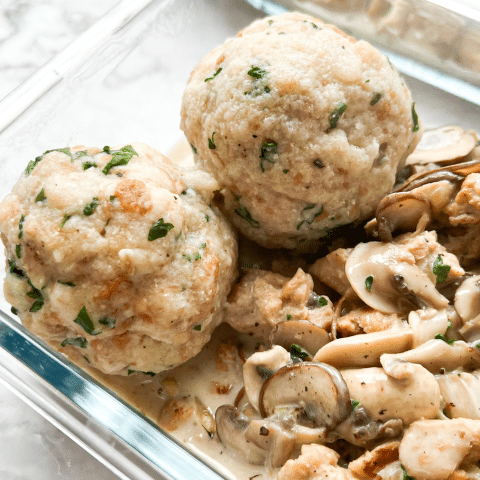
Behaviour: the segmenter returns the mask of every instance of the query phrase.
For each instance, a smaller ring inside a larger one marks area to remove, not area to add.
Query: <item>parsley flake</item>
[[[27,281],[28,285],[32,288],[32,291],[26,293],[27,296],[33,299],[34,299],[34,301],[29,310],[31,312],[36,312],[40,310],[44,305],[44,298],[42,292],[34,286],[30,280]]]
[[[382,93],[378,92],[375,92],[372,99],[370,103],[370,106],[374,106],[380,100],[382,96]]]
[[[347,105],[342,102],[339,102],[336,107],[333,111],[330,116],[329,122],[330,126],[327,132],[331,130],[336,128],[339,120],[340,118],[347,109]]]
[[[94,212],[99,203],[98,197],[94,197],[92,201],[84,207],[83,212],[84,215],[87,216],[91,216]]]
[[[60,228],[63,228],[66,222],[70,219],[72,215],[64,214],[62,221],[60,224]]]
[[[252,64],[252,68],[246,73],[250,76],[256,79],[259,79],[264,77],[268,73],[266,70],[262,70],[260,67],[254,66]]]
[[[214,142],[214,136],[216,132],[213,132],[211,138],[208,138],[208,141],[209,149],[216,149],[216,146]]]
[[[90,161],[87,161],[82,163],[82,167],[84,171],[90,168],[96,168],[97,166],[98,165],[94,162]]]
[[[259,228],[260,226],[259,222],[254,219],[248,209],[242,206],[240,206],[236,209],[234,209],[234,212],[243,219],[249,223],[252,228]]]
[[[439,333],[437,334],[436,334],[434,338],[440,340],[444,341],[445,342],[449,345],[452,345],[455,341],[455,339],[448,340],[444,334]]]
[[[358,406],[360,403],[360,401],[351,399],[351,404],[352,410],[355,410]]]
[[[101,332],[95,332],[95,328],[93,322],[88,314],[85,306],[83,306],[79,312],[78,316],[77,317],[74,321],[74,323],[76,323],[82,327],[85,331],[87,333],[90,335],[97,335]]]
[[[451,268],[449,265],[443,264],[443,260],[441,256],[442,255],[438,255],[433,265],[433,274],[436,275],[436,283],[439,284],[443,283],[446,279],[448,275]]]
[[[323,212],[323,205],[319,205],[319,208],[315,210],[317,211],[311,212],[309,211],[315,209],[316,205],[314,204],[309,204],[302,210],[301,215],[302,219],[297,225],[297,230],[301,230],[300,229],[304,224],[311,225],[317,217],[321,215]]]
[[[406,470],[402,464],[401,467],[403,474],[402,480],[415,480],[415,478],[411,476],[409,476]]]
[[[119,150],[112,153],[109,146],[104,147],[103,151],[108,154],[113,154],[112,158],[102,170],[102,171],[106,176],[110,171],[111,169],[118,166],[127,165],[133,156],[138,154],[131,145],[127,145]]]
[[[25,272],[19,268],[17,266],[15,262],[11,260],[8,260],[8,269],[9,273],[16,276],[20,278],[25,278],[26,276]]]
[[[65,154],[69,156],[73,162],[73,157],[70,148],[66,147],[66,148],[53,149],[45,151],[44,154],[45,155],[49,153],[57,151]]]
[[[148,235],[148,241],[153,241],[157,239],[165,237],[168,233],[168,232],[174,228],[173,224],[164,222],[163,218],[160,218],[151,228]]]
[[[18,315],[19,311],[17,308],[12,306],[11,309],[11,313],[15,315]]]
[[[198,152],[196,148],[193,144],[190,144],[192,150],[194,154],[197,154]]]
[[[208,82],[214,79],[222,70],[221,66],[220,68],[217,69],[215,73],[214,73],[212,77],[209,77],[204,80],[204,82]]]
[[[303,360],[309,357],[310,356],[308,352],[306,352],[303,348],[296,344],[292,344],[290,347],[290,353],[291,357],[299,358]]]
[[[272,140],[266,140],[263,144],[261,149],[261,153],[259,158],[261,159],[260,164],[261,171],[265,173],[265,168],[264,161],[274,164],[278,160],[277,147],[277,143]]]
[[[28,163],[26,168],[25,173],[27,176],[33,171],[36,166],[43,158],[43,156],[39,156],[34,159],[36,160],[31,161]]]
[[[39,202],[42,201],[46,199],[45,192],[44,188],[43,187],[37,196],[36,195],[35,202]]]
[[[70,287],[76,287],[76,284],[70,281],[66,281],[66,282],[58,280],[57,283]]]
[[[115,328],[116,320],[117,319],[107,318],[109,317],[104,317],[98,320],[101,325],[104,325],[111,329]]]
[[[371,274],[370,276],[367,277],[365,281],[365,287],[367,291],[371,291],[372,286],[374,278]]]
[[[64,347],[68,345],[71,345],[75,347],[83,348],[87,348],[88,344],[88,341],[83,337],[78,337],[74,338],[68,338],[64,340],[61,344],[61,347]]]
[[[418,120],[418,116],[415,110],[415,102],[413,102],[412,105],[411,109],[413,122],[413,126],[412,130],[413,132],[417,132],[419,129],[420,128]]]
[[[15,251],[17,258],[21,259],[21,245],[19,244],[18,243],[15,247]]]
[[[25,220],[25,216],[26,215],[22,214],[19,223],[19,230],[18,237],[20,240],[23,236],[23,225]]]
[[[291,320],[292,316],[291,314],[287,314],[286,319],[287,317],[287,321],[290,320]]]
[[[201,331],[201,325],[199,324],[196,325],[192,328],[197,331]]]
[[[321,296],[320,296],[317,301],[319,305],[323,307],[328,305],[328,301],[325,297]]]

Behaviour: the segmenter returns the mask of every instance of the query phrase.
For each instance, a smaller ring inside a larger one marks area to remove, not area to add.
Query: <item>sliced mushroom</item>
[[[406,164],[425,163],[434,163],[443,164],[456,162],[470,153],[476,145],[477,140],[476,136],[472,131],[468,132],[458,126],[454,126],[450,125],[424,131],[422,138],[414,151],[406,160]]]
[[[298,409],[297,419],[296,423],[313,428],[322,427],[332,428],[346,418],[350,412],[350,396],[342,377],[334,367],[321,363],[313,363],[302,362],[288,364],[281,368],[273,375],[266,380],[260,393],[260,412],[263,417],[269,417],[275,414],[278,409],[290,406]]]
[[[322,328],[307,320],[291,320],[278,323],[271,334],[270,340],[273,345],[279,345],[288,350],[289,350],[292,344],[298,345],[307,351],[313,357],[317,351],[330,341],[328,333]]]
[[[412,364],[408,365],[409,375],[399,379],[387,374],[384,369],[375,367],[360,369],[342,370],[341,374],[347,385],[352,398],[360,402],[370,415],[373,420],[380,421],[386,421],[392,419],[401,419],[405,426],[421,418],[434,418],[438,415],[440,408],[440,390],[434,376],[420,365]]]
[[[274,374],[279,369],[290,362],[290,353],[281,346],[277,345],[266,351],[262,352],[257,352],[250,356],[245,363],[243,369],[243,377],[245,392],[252,406],[258,411],[260,411],[259,402],[259,395],[265,380]]]
[[[433,339],[411,350],[395,354],[385,354],[380,357],[380,361],[386,372],[390,372],[396,362],[409,362],[421,365],[429,371],[433,373],[439,373],[446,370],[451,371],[460,368],[471,370],[480,369],[480,349],[472,346],[462,341],[455,341],[451,344],[439,339]]]
[[[338,368],[351,367],[380,366],[380,356],[386,352],[391,353],[396,353],[403,352],[411,348],[413,335],[410,329],[406,328],[402,330],[388,330],[366,334],[362,334],[344,338],[337,339],[327,344],[318,351],[314,358],[315,362],[323,362]]]
[[[443,333],[447,331],[449,324],[449,319],[446,310],[424,309],[426,310],[413,311],[408,314],[408,322],[413,334],[413,342],[412,347],[414,348],[434,338],[439,333]]]
[[[456,311],[462,319],[463,325],[459,331],[464,338],[470,342],[477,342],[480,338],[480,275],[475,275],[465,280],[456,291],[454,299],[454,306]]]
[[[414,257],[406,250],[396,245],[377,242],[359,243],[348,258],[346,264],[346,273],[352,287],[361,299],[371,307],[385,313],[406,313],[427,306],[439,309],[447,308],[448,300],[439,293],[432,282],[424,272],[416,266]]]
[[[414,423],[407,429],[400,443],[399,452],[399,458],[408,475],[418,480],[447,480],[454,471],[463,463],[467,465],[476,463],[480,457],[480,420],[452,419],[454,420],[421,420]]]
[[[480,381],[476,376],[469,373],[455,371],[450,373],[437,375],[436,378],[440,388],[441,394],[445,402],[444,413],[450,418],[464,418],[480,420]]]
[[[376,226],[379,238],[383,242],[388,242],[392,241],[392,233],[397,230],[404,231],[416,231],[419,227],[423,230],[430,222],[432,217],[432,207],[429,199],[423,195],[415,192],[398,192],[386,196],[379,204],[375,214],[377,222]]]
[[[220,441],[227,449],[235,453],[248,462],[254,464],[259,465],[264,464],[267,456],[267,451],[259,447],[245,437],[245,433],[250,425],[251,419],[244,414],[235,407],[231,405],[223,405],[217,408],[215,415],[215,419],[217,427],[217,434]]]

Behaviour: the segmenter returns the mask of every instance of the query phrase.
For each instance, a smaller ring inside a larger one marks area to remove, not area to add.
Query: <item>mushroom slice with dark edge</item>
[[[426,225],[430,223],[432,215],[432,209],[430,200],[423,195],[416,192],[400,192],[387,195],[379,204],[376,211],[377,228],[379,239],[383,242],[391,242],[393,237],[392,233],[397,230],[406,231],[414,231],[420,226],[424,229]]]
[[[263,419],[251,419],[235,407],[231,405],[222,405],[217,409],[215,418],[217,426],[217,434],[220,441],[226,448],[236,453],[250,463],[260,465],[268,463],[273,467],[279,467],[288,459],[295,446],[295,435],[282,428],[279,424]]]
[[[330,341],[327,331],[307,320],[291,320],[289,321],[279,322],[275,327],[271,334],[270,339],[272,345],[279,345],[289,350],[292,344],[298,345],[301,347],[313,357],[318,350]]]
[[[351,411],[350,396],[344,380],[336,369],[327,364],[319,363],[302,362],[288,364],[281,368],[264,382],[260,395],[260,413],[264,418],[274,415],[280,409],[292,406],[299,406],[296,420],[298,424],[314,428],[320,427],[333,428],[347,417]]]
[[[414,257],[407,251],[399,246],[386,243],[371,242],[358,244],[347,259],[346,266],[347,277],[352,287],[360,298],[369,306],[384,313],[396,313],[403,314],[426,306],[430,306],[437,309],[445,309],[448,305],[448,300],[436,290],[435,286],[429,278],[414,262]]]
[[[468,132],[458,126],[454,126],[450,125],[424,131],[422,138],[413,153],[406,159],[406,164],[418,164],[435,163],[442,164],[453,163],[460,160],[470,153],[476,145],[477,139],[473,132]]]

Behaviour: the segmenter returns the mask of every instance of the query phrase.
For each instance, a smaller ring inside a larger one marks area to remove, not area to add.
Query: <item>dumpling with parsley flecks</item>
[[[199,352],[221,320],[220,312],[236,275],[237,248],[235,234],[220,213],[208,205],[218,184],[211,176],[196,169],[180,169],[158,152],[144,144],[132,144],[110,149],[76,147],[49,151],[30,162],[11,193],[0,203],[0,233],[6,250],[7,272],[4,288],[6,298],[27,328],[76,361],[85,362],[108,374],[126,374],[133,371],[158,372],[182,363]]]
[[[226,213],[242,233],[265,247],[297,248],[304,242],[326,237],[337,227],[362,221],[370,217],[381,199],[393,187],[396,172],[420,139],[420,127],[410,92],[402,79],[386,57],[365,41],[357,41],[336,28],[310,16],[297,13],[288,13],[258,20],[207,54],[193,71],[184,93],[181,114],[181,126],[194,150],[197,163],[216,177],[223,189]]]

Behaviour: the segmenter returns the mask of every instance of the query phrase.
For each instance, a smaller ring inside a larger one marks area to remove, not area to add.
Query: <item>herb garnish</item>
[[[60,224],[60,228],[63,228],[66,222],[70,219],[72,215],[64,214],[62,221]]]
[[[204,82],[208,82],[214,79],[222,70],[221,66],[220,69],[219,67],[215,73],[214,73],[212,77],[209,77],[204,80]]]
[[[374,277],[371,275],[367,277],[365,281],[365,287],[367,291],[371,291],[371,288],[373,283]]]
[[[101,332],[95,332],[95,328],[93,323],[89,315],[88,314],[85,306],[83,306],[79,312],[78,316],[77,317],[74,321],[74,323],[76,323],[82,327],[85,331],[87,333],[90,335],[97,335]]]
[[[27,280],[28,285],[32,288],[32,291],[26,293],[26,295],[34,300],[33,304],[31,306],[29,311],[31,312],[35,312],[40,310],[44,305],[44,298],[42,292],[34,286],[30,280]]]
[[[18,315],[19,311],[17,308],[12,306],[11,309],[10,308],[12,314],[17,315]]]
[[[402,480],[415,480],[415,478],[408,475],[407,471],[406,470],[402,464],[401,467],[403,474]]]
[[[313,163],[315,167],[320,168],[324,168],[324,164],[323,163],[320,159],[315,159]]]
[[[117,319],[113,319],[106,317],[102,317],[104,318],[99,319],[99,323],[108,327],[111,329],[115,328],[116,320]]]
[[[76,287],[76,284],[70,281],[65,282],[63,281],[58,280],[57,283],[59,283],[66,286],[72,287]]]
[[[291,320],[292,316],[291,314],[287,314],[286,319],[287,317],[287,321],[290,320]]]
[[[79,151],[74,153],[73,155],[73,159],[77,159],[84,156],[87,156],[88,154],[87,150],[82,150],[84,151]]]
[[[415,110],[415,102],[413,102],[412,105],[411,109],[413,122],[413,126],[412,130],[413,132],[417,132],[418,131],[420,127],[419,128],[418,116]]]
[[[192,328],[197,331],[201,331],[201,325],[199,324],[196,325]]]
[[[112,153],[109,146],[105,146],[103,150],[105,153],[112,154],[112,158],[102,170],[105,175],[108,174],[111,169],[118,166],[127,165],[133,156],[138,154],[131,145],[127,145],[119,150]]]
[[[347,109],[347,105],[342,102],[339,102],[336,107],[333,111],[330,116],[329,122],[330,126],[327,130],[328,133],[331,129],[335,129],[340,118]]]
[[[198,152],[196,148],[193,144],[190,144],[191,147],[194,154],[197,154]]]
[[[263,80],[269,73],[265,70],[264,70],[257,66],[252,65],[252,68],[246,73],[254,79],[253,86],[252,90],[243,92],[246,95],[252,95],[255,97],[260,95],[264,93],[270,93],[270,87],[266,83],[267,79]]]
[[[30,161],[27,165],[25,172],[25,173],[27,176],[33,171],[36,166],[43,158],[43,156],[37,156],[34,161]]]
[[[71,345],[75,347],[83,348],[87,348],[88,344],[88,341],[83,337],[78,337],[74,338],[68,338],[64,340],[61,344],[61,347],[64,347],[68,345]]]
[[[264,161],[274,164],[278,160],[277,149],[277,143],[274,141],[265,140],[263,144],[261,149],[261,153],[259,158],[261,159],[260,164],[261,171],[265,173]]]
[[[92,201],[84,207],[83,212],[84,215],[87,216],[91,216],[94,212],[94,211],[99,204],[99,202],[98,197],[94,197]]]
[[[240,206],[236,209],[234,209],[234,212],[243,219],[249,223],[252,228],[259,228],[260,226],[259,222],[254,219],[248,209],[242,206]]]
[[[87,161],[82,163],[82,167],[84,171],[90,168],[96,168],[97,166],[98,165],[94,162],[90,161]]]
[[[46,199],[45,192],[44,188],[43,187],[37,196],[36,195],[35,202],[39,202],[42,201]]]
[[[21,245],[19,244],[18,243],[15,247],[15,251],[17,258],[21,259]]]
[[[315,219],[316,218],[323,213],[323,205],[320,205],[317,211],[311,212],[309,211],[315,208],[317,206],[314,204],[309,204],[302,210],[301,215],[303,218],[300,223],[297,224],[297,230],[301,230],[299,229],[305,224],[311,225]]]
[[[259,79],[264,77],[268,73],[266,70],[262,70],[260,67],[254,66],[252,64],[252,68],[246,73],[250,76],[256,79]]]
[[[323,307],[328,305],[328,301],[325,297],[321,296],[317,299],[318,304]]]
[[[293,343],[290,347],[290,353],[291,357],[295,357],[301,359],[305,359],[309,356],[308,352],[307,352],[298,345]]]
[[[22,214],[19,223],[19,230],[18,237],[20,240],[23,236],[23,225],[25,220],[25,216],[26,215]]]
[[[216,132],[213,132],[211,138],[208,138],[208,141],[209,149],[215,149],[216,147],[215,143],[214,142],[214,136]]]
[[[445,342],[449,345],[452,345],[455,341],[455,339],[448,340],[444,334],[439,333],[437,334],[436,334],[434,338],[440,340],[444,341]]]
[[[182,257],[186,259],[187,261],[191,262],[192,260],[192,259],[191,255],[187,254],[183,253],[185,254],[182,254]]]
[[[436,275],[436,283],[439,284],[443,283],[446,279],[448,275],[451,268],[449,265],[443,264],[443,260],[441,256],[442,255],[438,255],[433,265],[433,274]]]
[[[53,149],[45,151],[44,154],[45,155],[49,153],[57,151],[65,154],[69,156],[73,162],[73,157],[70,148],[66,147],[66,148]]]
[[[24,271],[17,267],[15,262],[11,260],[8,260],[9,273],[15,275],[20,278],[24,278],[27,276],[26,275]]]
[[[382,96],[382,93],[378,92],[375,92],[373,98],[370,103],[371,106],[374,106],[379,101]]]
[[[360,404],[360,401],[351,399],[351,403],[352,411],[356,409],[355,408]]]
[[[166,236],[170,230],[174,229],[174,225],[170,223],[165,223],[163,218],[161,218],[156,222],[154,223],[149,232],[148,237],[148,241],[153,241],[159,238],[162,238]]]

